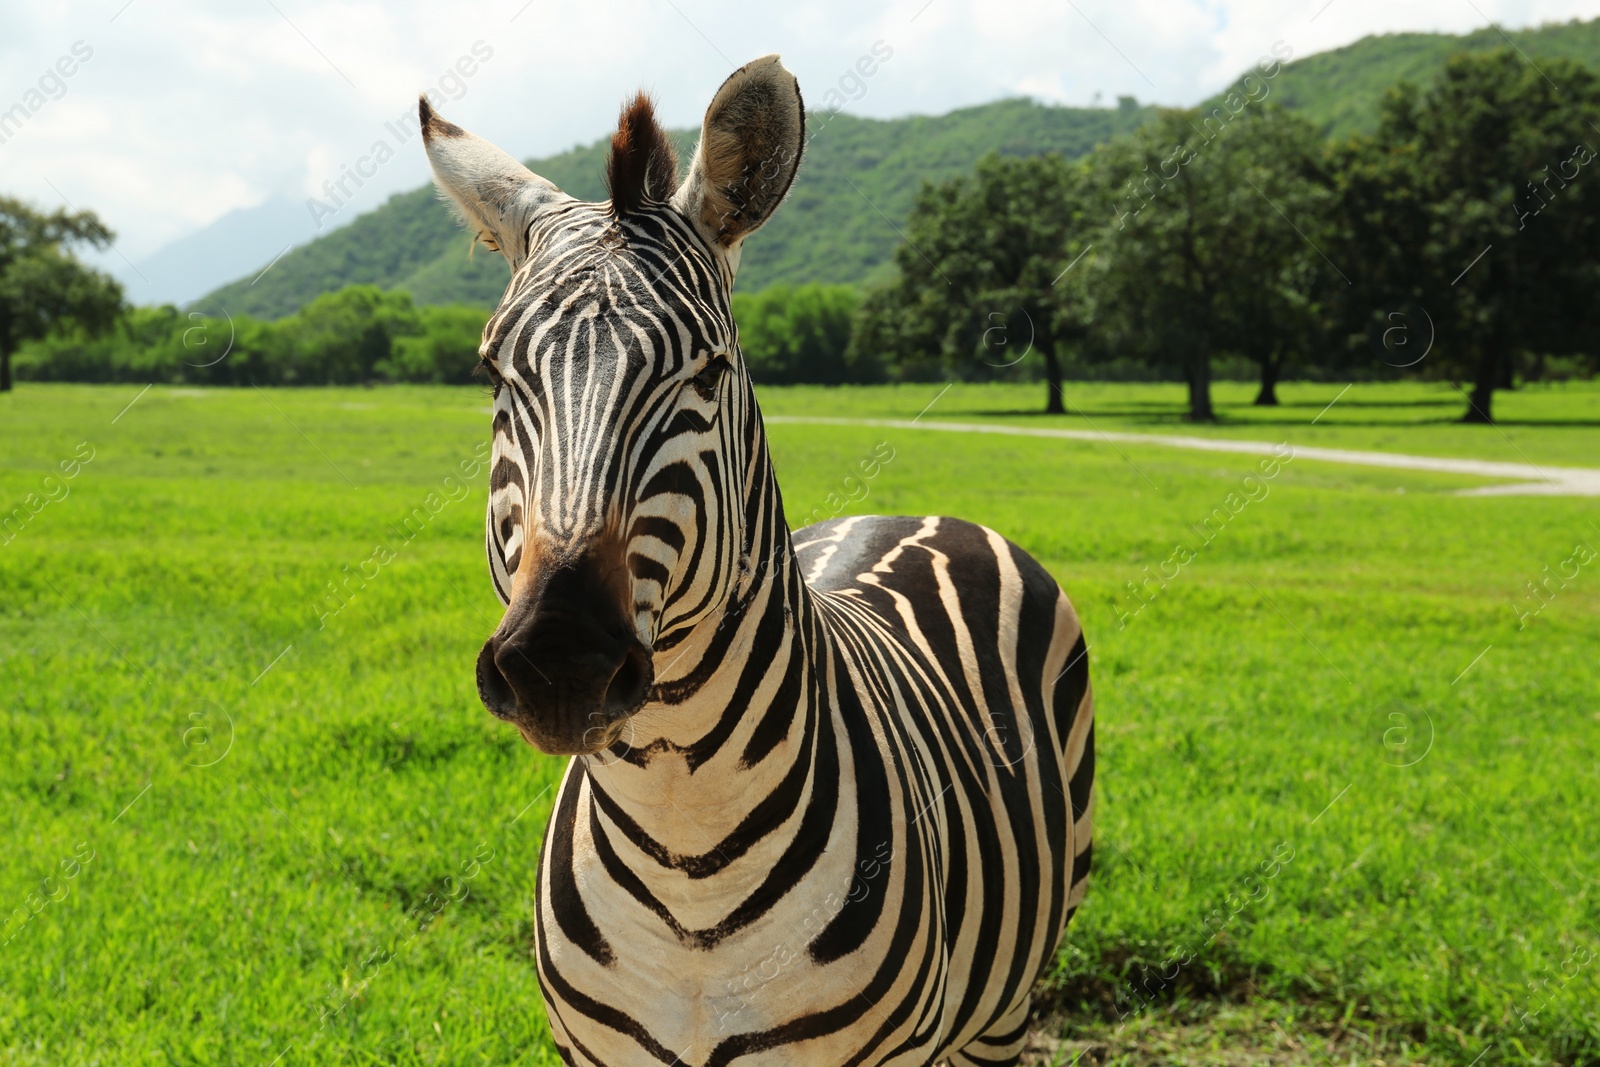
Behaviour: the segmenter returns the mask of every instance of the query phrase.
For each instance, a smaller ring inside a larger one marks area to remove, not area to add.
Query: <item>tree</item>
[[[471,382],[480,364],[479,353],[483,331],[489,315],[485,310],[457,304],[417,307],[419,332],[415,334],[399,334],[392,338],[393,354],[388,360],[375,363],[375,371],[387,379],[399,381],[463,384]]]
[[[1377,137],[1350,141],[1339,149],[1339,212],[1346,246],[1364,263],[1363,300],[1346,310],[1346,325],[1355,328],[1394,315],[1397,304],[1422,308],[1438,331],[1433,360],[1444,372],[1474,383],[1463,422],[1491,422],[1494,390],[1511,386],[1518,352],[1596,353],[1594,293],[1600,277],[1591,251],[1600,235],[1600,180],[1591,172],[1600,142],[1588,120],[1600,104],[1600,77],[1575,62],[1542,58],[1537,68],[1511,49],[1455,56],[1429,91],[1403,84],[1387,96]]]
[[[420,334],[423,328],[411,295],[403,291],[385,291],[373,285],[355,285],[322,295],[278,324],[276,331],[286,348],[283,381],[294,384],[332,384],[370,381],[392,362],[398,338]]]
[[[902,362],[940,361],[964,377],[992,377],[1017,365],[1030,352],[1038,352],[1047,384],[1046,413],[1064,413],[1059,341],[1082,335],[1093,304],[1055,283],[1092,242],[1093,225],[1086,212],[1081,169],[1054,154],[1018,160],[991,154],[979,160],[973,174],[921,188],[906,225],[906,242],[896,250],[897,281],[869,295],[857,324],[855,349],[885,353]]]
[[[811,283],[801,285],[775,284],[752,294],[734,292],[733,310],[747,367],[757,382],[772,384],[812,383],[833,384],[881,381],[883,375],[874,353],[863,353],[850,348],[852,322],[860,306],[861,296],[854,286]]]
[[[365,285],[325,294],[299,313],[274,323],[220,311],[215,314],[166,306],[128,308],[112,328],[91,336],[80,324],[69,324],[20,347],[15,358],[16,377],[35,380],[233,385],[347,384],[377,380],[462,384],[472,382],[488,310],[461,305],[415,306],[407,292],[384,292]]]
[[[1315,128],[1300,116],[1273,106],[1250,112],[1231,125],[1224,150],[1243,157],[1240,174],[1257,198],[1257,225],[1242,228],[1227,283],[1220,291],[1218,346],[1251,359],[1260,369],[1260,386],[1254,405],[1277,406],[1276,386],[1290,360],[1318,359],[1327,348],[1325,314],[1330,295],[1353,284],[1335,264],[1323,258],[1322,246],[1330,244],[1332,184],[1325,167],[1325,147]]]
[[[1101,348],[1142,353],[1150,362],[1178,367],[1189,385],[1189,420],[1213,420],[1210,391],[1212,355],[1226,351],[1247,355],[1262,365],[1261,403],[1276,403],[1275,385],[1287,357],[1310,349],[1322,291],[1344,280],[1316,249],[1330,193],[1317,161],[1321,153],[1314,128],[1295,115],[1233,95],[1204,120],[1196,111],[1169,110],[1128,138],[1101,147],[1091,159],[1094,186],[1108,201],[1102,252],[1106,260],[1104,289],[1100,298]]]
[[[58,211],[45,215],[12,198],[0,197],[0,392],[12,389],[11,357],[18,345],[28,340],[43,337],[62,324],[75,323],[90,331],[102,331],[114,323],[122,310],[122,289],[114,280],[81,264],[68,249],[77,243],[103,249],[114,239],[93,213]]]

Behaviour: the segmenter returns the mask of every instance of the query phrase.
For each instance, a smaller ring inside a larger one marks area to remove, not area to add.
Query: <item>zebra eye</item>
[[[715,398],[717,388],[728,365],[724,359],[712,359],[704,368],[690,380],[701,399],[709,401]]]
[[[480,361],[478,369],[478,376],[487,378],[497,393],[502,385],[503,377],[493,363],[487,358],[480,356]]]

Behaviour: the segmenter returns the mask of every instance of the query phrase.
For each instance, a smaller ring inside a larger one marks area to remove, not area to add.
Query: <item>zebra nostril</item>
[[[511,719],[517,709],[517,701],[514,691],[495,661],[496,639],[491,637],[483,646],[478,657],[476,675],[480,700],[491,713],[502,719]]]
[[[654,680],[652,659],[643,646],[636,641],[630,643],[625,654],[611,678],[604,695],[604,708],[607,716],[613,720],[623,718],[637,711],[647,698]]]

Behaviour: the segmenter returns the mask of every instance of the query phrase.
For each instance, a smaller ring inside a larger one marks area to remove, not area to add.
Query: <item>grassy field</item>
[[[26,522],[0,533],[0,800],[7,812],[0,869],[0,1061],[9,1064],[553,1064],[531,958],[531,876],[560,763],[532,752],[477,704],[471,662],[499,615],[481,556],[483,477],[455,481],[487,435],[486,398],[473,389],[218,391],[27,385],[0,399],[0,508],[34,502]],[[1525,584],[1566,569],[1579,543],[1600,548],[1600,507],[1594,499],[1454,496],[1480,479],[1295,461],[1262,480],[1251,457],[1012,437],[781,425],[771,435],[791,514],[832,507],[855,463],[886,438],[896,452],[851,510],[953,514],[992,524],[1040,557],[1072,593],[1088,628],[1101,734],[1096,877],[1046,987],[1045,1051],[1064,1063],[1092,1044],[1096,1061],[1600,1063],[1600,818],[1600,559],[1583,566],[1535,613]],[[1501,396],[1502,428],[1454,426],[1461,399],[1447,386],[1356,386],[1311,426],[1340,386],[1289,385],[1279,411],[1253,411],[1245,387],[1222,386],[1223,436],[1568,465],[1600,465],[1600,389],[1584,385]],[[1029,415],[1043,389],[955,387],[925,417],[1182,431],[1176,386],[1073,385],[1065,420]],[[913,417],[941,387],[765,390],[771,413]],[[341,608],[327,588],[365,567],[370,576]],[[394,559],[372,574],[377,545]]]
[[[1043,384],[957,384],[941,395],[944,386],[924,384],[866,388],[792,387],[765,391],[763,409],[768,414],[908,419],[916,417],[931,400],[938,398],[925,417],[929,420],[996,422],[1043,427],[1191,435],[1275,441],[1291,438],[1296,445],[1371,450],[1537,464],[1600,466],[1600,382],[1551,383],[1495,394],[1496,429],[1458,423],[1468,401],[1459,389],[1446,382],[1342,385],[1288,383],[1279,387],[1280,407],[1254,408],[1255,383],[1216,382],[1217,423],[1199,426],[1184,421],[1187,387],[1177,384],[1070,383],[1064,388],[1067,416],[1043,416],[1045,393]]]

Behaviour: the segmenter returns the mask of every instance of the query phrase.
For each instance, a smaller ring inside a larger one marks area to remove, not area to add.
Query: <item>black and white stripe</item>
[[[720,172],[705,144],[725,113],[762,126],[750,139],[769,144],[793,129],[760,108],[800,107],[791,79],[772,56],[740,70],[719,93],[686,188],[635,196],[627,213],[530,186],[524,216],[515,215],[516,193],[486,199],[461,163],[473,145],[435,152],[434,141],[471,137],[435,118],[429,147],[441,184],[514,264],[513,282],[485,333],[484,353],[497,382],[487,550],[496,589],[510,608],[479,669],[514,676],[523,657],[540,677],[479,685],[496,713],[574,753],[553,809],[537,879],[536,963],[553,1034],[565,1062],[584,1065],[1014,1064],[1025,1040],[1031,990],[1084,894],[1091,859],[1093,708],[1084,635],[1066,596],[1042,566],[992,530],[950,518],[848,517],[790,533],[728,301],[740,240],[776,207],[736,191],[696,188]],[[564,620],[615,596],[625,639],[648,651],[650,685],[624,715],[591,711],[598,725],[582,733],[550,718],[600,704],[563,662],[587,655],[546,624],[555,587],[580,581],[583,594],[560,602]],[[729,201],[753,224],[728,226]],[[743,108],[718,108],[753,86]]]

